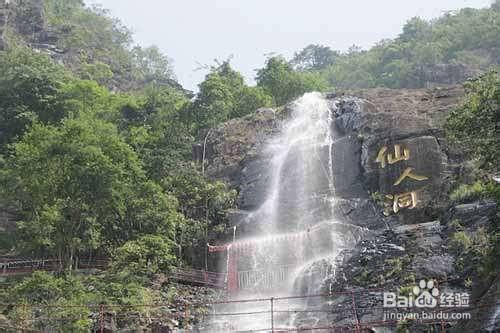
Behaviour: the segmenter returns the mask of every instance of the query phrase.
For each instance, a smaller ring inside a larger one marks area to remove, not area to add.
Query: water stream
[[[323,279],[330,274],[334,274],[334,260],[341,250],[354,244],[363,232],[359,227],[343,224],[335,209],[335,188],[333,152],[336,138],[333,121],[332,106],[320,93],[309,93],[300,98],[293,104],[291,113],[278,134],[268,142],[262,154],[269,157],[268,184],[265,200],[261,206],[248,216],[246,222],[258,225],[261,235],[248,240],[241,234],[238,240],[239,246],[251,248],[239,260],[239,283],[241,290],[234,298],[239,299],[275,297],[319,292]],[[270,327],[269,301],[222,305],[213,311],[229,314],[217,316],[213,322],[229,331],[234,330],[254,330]],[[294,327],[294,317],[290,309],[303,308],[307,305],[303,299],[291,300],[274,303],[274,309],[278,314],[274,320],[275,327]],[[250,314],[247,315],[230,315],[237,312]]]

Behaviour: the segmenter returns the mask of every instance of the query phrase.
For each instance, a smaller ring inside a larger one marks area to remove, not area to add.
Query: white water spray
[[[270,164],[271,173],[268,195],[263,205],[255,212],[249,218],[263,225],[265,232],[275,233],[279,231],[303,228],[315,224],[311,221],[310,202],[316,197],[334,193],[333,166],[332,145],[334,141],[332,130],[332,116],[327,101],[318,93],[308,93],[294,103],[290,119],[283,124],[281,134],[272,140],[263,153],[272,156]],[[290,210],[294,212],[293,221],[284,221],[283,210]],[[333,212],[333,204],[330,200],[331,207]],[[293,222],[293,227],[287,222]],[[327,150],[327,154],[322,153]]]
[[[253,224],[261,231],[259,236],[249,239],[244,239],[244,235],[240,235],[239,246],[252,249],[245,258],[239,258],[239,285],[242,290],[240,298],[269,297],[317,292],[325,276],[333,273],[332,264],[340,251],[356,242],[363,231],[358,227],[341,223],[335,217],[335,206],[334,151],[335,137],[332,110],[327,100],[319,93],[309,93],[294,102],[288,120],[284,121],[279,135],[270,140],[263,152],[263,156],[269,156],[268,185],[263,204],[249,216],[246,223]],[[255,313],[263,312],[262,318],[257,319],[255,315],[248,318],[238,316],[218,319],[234,329],[241,330],[257,329],[270,319],[266,318],[269,304],[248,304],[226,307],[221,310]],[[293,317],[281,319],[280,327],[293,327]],[[298,304],[281,304],[290,307]]]

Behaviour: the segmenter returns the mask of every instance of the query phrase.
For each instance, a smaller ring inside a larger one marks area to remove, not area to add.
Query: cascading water
[[[263,204],[247,217],[247,223],[257,226],[261,235],[251,239],[244,239],[244,235],[240,235],[239,243],[251,248],[246,255],[239,259],[238,281],[241,290],[239,298],[265,297],[296,294],[309,294],[317,291],[326,275],[331,274],[332,263],[341,249],[351,246],[358,239],[360,232],[356,227],[343,224],[337,220],[335,212],[335,182],[333,168],[335,168],[333,157],[335,140],[333,113],[334,105],[329,103],[320,93],[309,93],[294,102],[290,116],[282,125],[280,133],[269,141],[262,153],[269,161],[267,173],[268,187]],[[255,313],[263,312],[262,318],[256,318],[256,313],[246,319],[242,316],[218,318],[233,329],[244,330],[258,329],[268,320],[266,311],[269,305],[265,301],[263,304],[253,303],[238,306],[239,311]],[[281,318],[280,327],[293,327],[293,317]],[[220,311],[235,311],[235,305],[221,307]],[[291,307],[289,303],[283,306]]]
[[[328,195],[333,193],[332,146],[334,139],[332,128],[332,117],[327,101],[318,93],[308,93],[294,103],[290,119],[284,123],[281,134],[272,140],[266,148],[264,153],[272,156],[270,165],[271,171],[269,195],[263,205],[253,214],[249,218],[263,225],[265,231],[272,233],[312,225],[309,202],[314,199],[314,195]],[[288,220],[289,214],[283,214],[284,208],[288,211],[292,210],[295,214],[293,221]],[[321,154],[326,148],[328,160],[325,161]],[[329,201],[330,210],[333,214],[333,202]]]

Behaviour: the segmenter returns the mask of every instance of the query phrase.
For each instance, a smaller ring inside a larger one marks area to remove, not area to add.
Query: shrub
[[[454,233],[450,242],[450,247],[454,252],[458,254],[462,253],[466,251],[470,248],[472,244],[472,240],[471,239],[467,233],[463,231],[459,231],[459,232]]]
[[[174,257],[171,252],[171,242],[160,236],[150,235],[145,235],[136,240],[129,241],[117,249],[114,254],[112,267],[114,271],[120,271],[129,273],[140,276],[148,276],[163,271],[168,271],[173,263]]]

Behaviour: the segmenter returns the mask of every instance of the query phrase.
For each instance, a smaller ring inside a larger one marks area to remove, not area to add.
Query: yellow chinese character
[[[410,167],[409,167],[405,169],[401,175],[396,181],[394,184],[394,186],[398,185],[407,177],[419,181],[427,180],[428,178],[429,177],[418,175],[413,173],[414,169]]]
[[[415,208],[418,202],[417,199],[417,195],[415,191],[400,194],[390,195],[386,195],[386,198],[393,201],[385,206],[389,207],[392,205],[392,211],[397,214],[401,208],[406,208],[411,209]],[[383,214],[387,216],[390,214],[390,210],[385,210]]]
[[[403,154],[401,154],[401,145],[397,144],[395,145],[394,146],[394,154],[390,153],[387,154],[387,163],[386,160],[386,153],[388,149],[387,146],[383,146],[380,150],[375,161],[376,163],[380,163],[382,168],[386,168],[384,167],[388,164],[394,164],[400,161],[405,160],[409,160],[410,158],[410,151],[407,147],[403,149]]]

